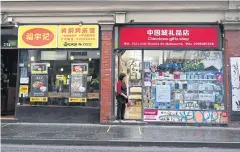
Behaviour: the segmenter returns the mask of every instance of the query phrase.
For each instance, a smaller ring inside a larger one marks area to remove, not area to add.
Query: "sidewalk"
[[[46,124],[10,123],[1,125],[2,132],[1,137],[1,142],[4,144],[29,144],[52,145],[83,145],[106,146],[152,146],[195,147],[215,147],[240,148],[240,128],[207,127],[191,127],[183,126],[179,127],[173,126],[134,126],[120,125],[112,126],[108,125],[74,124]]]

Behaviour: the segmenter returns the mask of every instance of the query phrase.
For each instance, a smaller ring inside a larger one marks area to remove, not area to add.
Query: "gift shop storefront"
[[[121,25],[115,28],[115,58],[115,69],[114,74],[116,83],[119,73],[123,73],[127,74],[127,81],[129,101],[125,114],[125,119],[131,120],[142,121],[150,123],[168,123],[211,124],[227,124],[228,118],[226,110],[224,71],[223,29],[221,25],[165,25]],[[116,108],[114,110],[116,114]]]
[[[100,73],[100,59],[99,36],[99,25],[23,25],[19,27],[18,38],[19,57],[18,80],[18,93],[19,97],[17,101],[16,116],[19,121],[36,122],[52,122],[99,123],[100,112],[99,107],[99,95],[100,85],[99,81]]]

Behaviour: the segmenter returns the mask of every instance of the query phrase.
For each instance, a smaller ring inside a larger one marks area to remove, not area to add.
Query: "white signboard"
[[[214,93],[212,94],[203,93],[199,93],[199,100],[202,101],[215,102],[215,94]]]
[[[238,88],[232,88],[232,111],[240,111],[240,89]]]
[[[171,102],[171,90],[170,85],[157,85],[156,88],[156,100],[157,102],[161,102],[166,103]]]
[[[232,90],[231,94],[232,98],[231,96],[232,102],[232,111],[240,111],[240,57],[232,57],[230,58],[231,72],[231,84]]]
[[[230,58],[231,70],[231,81],[232,87],[240,88],[240,57],[232,57]]]

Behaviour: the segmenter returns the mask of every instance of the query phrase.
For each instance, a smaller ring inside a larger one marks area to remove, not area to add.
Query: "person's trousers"
[[[117,119],[120,120],[124,120],[125,110],[125,106],[126,108],[125,103],[119,102],[118,101],[117,108]]]

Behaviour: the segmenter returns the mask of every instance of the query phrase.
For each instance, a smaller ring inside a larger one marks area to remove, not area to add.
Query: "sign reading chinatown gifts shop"
[[[80,25],[82,26],[76,25],[59,25],[58,30],[58,48],[99,48],[99,26],[97,25]]]
[[[166,26],[156,25],[152,26],[148,26],[125,26],[119,28],[119,48],[127,49],[136,48],[136,49],[141,48],[153,48],[151,49],[157,48],[157,49],[161,48],[172,49],[170,48],[195,49],[220,49],[220,31],[219,26]]]
[[[45,25],[38,25],[36,26],[21,26],[19,27],[18,36],[18,48],[56,48],[57,46],[57,26]]]

